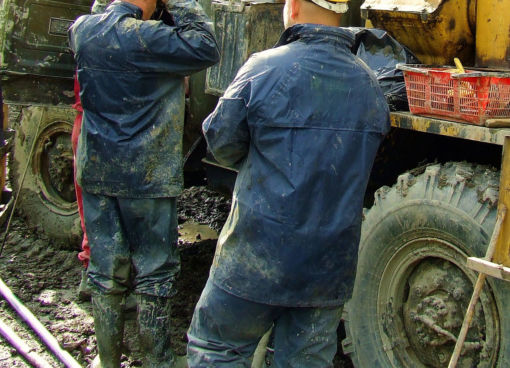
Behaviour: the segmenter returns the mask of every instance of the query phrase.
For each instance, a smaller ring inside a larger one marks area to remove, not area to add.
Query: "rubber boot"
[[[167,368],[186,367],[187,365],[175,355],[170,347],[171,335],[171,325],[170,320],[171,304],[169,298],[158,297],[149,295],[136,294],[137,304],[137,319],[139,331],[141,348],[145,357],[144,368]]]
[[[89,301],[91,298],[91,291],[87,284],[88,273],[86,269],[83,269],[81,273],[81,278],[78,290],[78,297],[80,301]]]
[[[103,295],[93,294],[92,301],[95,333],[97,341],[97,345],[99,353],[101,368],[119,368],[123,342],[124,323],[123,312],[124,307],[123,302],[123,295]]]

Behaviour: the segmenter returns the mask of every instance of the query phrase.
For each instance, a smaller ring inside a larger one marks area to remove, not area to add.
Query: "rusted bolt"
[[[414,296],[420,297],[421,296],[422,296],[423,291],[421,287],[418,286],[413,288],[413,292]]]
[[[446,357],[444,353],[440,352],[438,354],[439,361],[442,363],[446,362]]]

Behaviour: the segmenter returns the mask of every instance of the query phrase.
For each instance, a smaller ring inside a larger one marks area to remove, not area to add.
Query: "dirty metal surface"
[[[375,28],[382,28],[401,43],[408,47],[418,58],[422,63],[438,65],[453,65],[453,58],[457,57],[466,65],[473,66],[475,50],[475,35],[473,30],[476,22],[476,0],[367,0],[361,7],[361,14],[369,19]]]
[[[436,0],[432,1],[428,0],[367,0],[362,4],[362,9],[370,9],[391,11],[395,11],[416,13],[420,13],[424,12],[429,13],[436,11],[439,6],[443,1],[441,0]]]
[[[216,38],[220,49],[221,59],[217,64],[208,69],[206,80],[206,93],[221,96],[241,67],[251,54],[270,48],[277,42],[283,30],[283,24],[281,20],[283,3],[233,3],[226,1],[212,2],[213,21],[215,25]]]
[[[510,137],[506,136],[504,140],[502,165],[501,167],[500,186],[498,204],[498,211],[503,207],[510,208]],[[509,267],[510,265],[510,216],[507,215],[502,222],[500,233],[496,243],[496,246],[493,258],[493,262]]]
[[[510,136],[510,129],[506,128],[489,128],[482,126],[473,125],[456,122],[429,117],[414,115],[408,112],[393,112],[391,115],[391,123],[392,127],[412,130],[422,132],[446,136],[499,145],[503,145],[505,136]]]
[[[477,7],[476,36],[476,60],[477,66],[483,67],[502,68],[508,70],[510,69],[510,17],[502,15],[510,13],[510,1],[477,0]]]
[[[1,3],[0,20],[0,72],[2,76],[2,83],[5,100],[11,103],[36,104],[69,104],[73,102],[72,78],[75,67],[73,58],[68,48],[67,29],[79,15],[88,13],[93,0],[39,0],[35,1],[17,0],[5,0]]]
[[[71,54],[68,49],[67,32],[68,28],[78,16],[89,12],[92,0],[61,0],[53,1],[43,0],[35,1],[13,0],[5,0],[3,6],[0,21],[0,28],[2,36],[1,52],[2,56],[0,69],[3,73],[30,74],[55,77],[72,77],[74,68],[74,62]]]

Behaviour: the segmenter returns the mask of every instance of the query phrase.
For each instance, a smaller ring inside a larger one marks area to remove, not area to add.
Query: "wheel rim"
[[[34,152],[32,163],[32,167],[40,190],[39,194],[44,204],[53,212],[63,215],[70,215],[77,212],[77,208],[74,184],[73,155],[71,139],[72,125],[66,122],[55,122],[46,126],[44,130],[38,135]]]
[[[472,293],[476,274],[465,267],[466,254],[453,244],[441,239],[429,237],[409,241],[394,254],[386,266],[381,279],[378,295],[377,314],[380,332],[386,353],[394,365],[408,367],[447,367],[458,334]],[[499,320],[495,301],[490,288],[486,285],[480,297],[469,331],[459,366],[493,367],[496,360],[500,337]]]

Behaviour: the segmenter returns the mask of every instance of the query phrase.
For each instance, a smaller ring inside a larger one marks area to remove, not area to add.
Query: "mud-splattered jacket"
[[[350,32],[339,28],[307,24],[293,26],[285,31],[276,48],[253,55],[240,70],[211,115],[204,121],[203,130],[212,154],[222,164],[239,167],[230,215],[220,235],[211,273],[213,283],[230,293],[252,301],[281,306],[328,306],[341,305],[350,297],[355,275],[364,193],[376,152],[384,135],[389,129],[389,113],[385,99],[372,72],[350,50],[353,40]]]
[[[109,6],[104,14],[81,16],[70,29],[70,43],[78,65],[78,76],[81,88],[80,95],[84,110],[83,126],[77,154],[77,178],[83,189],[94,194],[134,198],[174,197],[180,193],[182,186],[182,142],[184,111],[184,76],[205,68],[217,62],[219,53],[210,22],[196,1],[192,0],[170,1],[169,9],[177,26],[169,26],[160,21],[142,21],[142,9],[129,3],[116,1]]]

